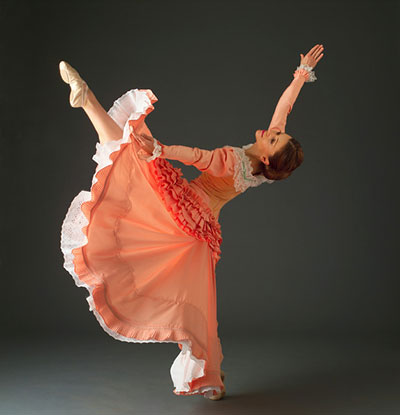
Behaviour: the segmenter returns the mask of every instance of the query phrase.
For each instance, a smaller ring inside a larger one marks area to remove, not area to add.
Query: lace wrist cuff
[[[149,162],[159,157],[162,153],[162,148],[161,146],[155,138],[153,137],[154,148],[152,154],[152,155],[145,159],[148,163]]]
[[[307,71],[309,75],[308,80],[305,81],[307,82],[313,82],[317,80],[316,76],[315,75],[314,71],[312,71],[312,67],[307,65],[301,64],[296,68],[296,72],[298,70],[305,70]]]

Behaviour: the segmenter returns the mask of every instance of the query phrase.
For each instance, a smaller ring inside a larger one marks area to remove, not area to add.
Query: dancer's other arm
[[[304,56],[300,53],[301,59],[300,65],[293,74],[294,78],[291,83],[282,94],[278,102],[268,129],[275,129],[285,133],[285,127],[287,119],[287,115],[291,112],[294,104],[305,81],[306,82],[312,82],[316,80],[315,76],[312,70],[323,56],[322,50],[324,46],[317,44]]]
[[[214,176],[231,176],[234,171],[234,164],[235,160],[231,148],[227,147],[218,148],[211,150],[201,149],[197,147],[192,147],[180,145],[166,145],[161,143],[153,137],[145,134],[133,134],[133,137],[139,142],[141,149],[138,153],[138,157],[142,159],[149,160],[151,156],[164,158],[179,161],[186,165],[192,165],[202,172],[205,171]],[[158,152],[154,145],[154,141],[158,146]]]

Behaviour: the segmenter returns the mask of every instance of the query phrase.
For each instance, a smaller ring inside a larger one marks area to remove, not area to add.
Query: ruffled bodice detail
[[[221,227],[210,208],[206,203],[189,185],[188,181],[183,176],[181,169],[173,166],[168,160],[161,158],[155,158],[154,164],[150,165],[154,169],[154,173],[158,186],[159,192],[167,208],[177,223],[184,231],[200,240],[207,242],[212,251],[216,264],[221,255],[220,245],[222,241],[221,231]]]

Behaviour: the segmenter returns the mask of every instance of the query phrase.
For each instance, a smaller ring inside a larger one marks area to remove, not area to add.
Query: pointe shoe
[[[213,395],[210,397],[208,398],[211,400],[219,400],[223,398],[226,394],[226,392],[225,385],[224,385],[221,390],[221,392],[215,395]],[[221,372],[221,378],[224,383],[225,376],[225,373],[222,369]]]
[[[65,61],[60,61],[59,66],[60,74],[64,82],[70,85],[71,89],[70,98],[70,105],[75,108],[85,106],[87,99],[88,86],[86,82],[81,78],[78,72]]]

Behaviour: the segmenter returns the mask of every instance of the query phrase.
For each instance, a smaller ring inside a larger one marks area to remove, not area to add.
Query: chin
[[[257,130],[256,129],[255,136],[256,141],[259,141],[261,139],[261,135],[263,130]]]

